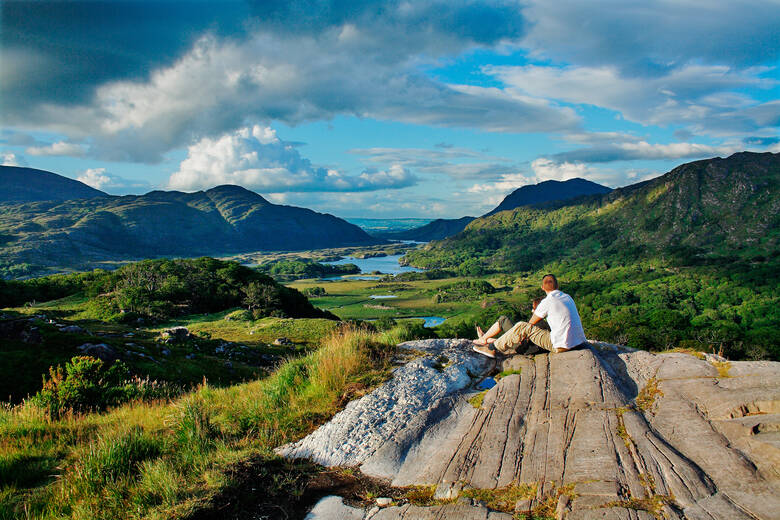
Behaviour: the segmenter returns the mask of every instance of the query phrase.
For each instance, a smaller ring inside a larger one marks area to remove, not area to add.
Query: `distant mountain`
[[[537,184],[520,187],[505,197],[503,201],[495,208],[482,216],[489,216],[502,211],[511,210],[523,206],[540,206],[550,202],[563,201],[586,195],[610,193],[611,188],[580,178],[563,181],[549,180]]]
[[[577,178],[564,181],[545,181],[537,184],[520,187],[511,193],[494,209],[484,215],[486,216],[523,206],[541,206],[551,203],[556,203],[587,195],[608,193],[612,189],[581,178]],[[466,217],[455,219],[438,219],[426,225],[406,231],[376,234],[387,239],[424,241],[440,240],[463,231],[476,217]]]
[[[103,261],[129,260],[165,256],[183,256],[220,255],[262,250],[301,250],[382,243],[356,226],[334,216],[296,207],[272,204],[259,195],[241,187],[228,185],[193,193],[154,191],[142,196],[106,196],[89,199],[0,204],[0,268],[7,277],[29,271],[38,272],[47,267],[87,267]]]
[[[470,223],[462,233],[410,253],[406,260],[419,267],[454,267],[467,259],[476,260],[485,268],[492,270],[525,270],[538,268],[547,263],[567,259],[578,262],[588,258],[600,261],[609,258],[633,261],[658,255],[687,264],[733,262],[739,259],[760,262],[777,257],[780,237],[780,154],[741,152],[724,159],[716,158],[684,164],[657,178],[615,190],[578,199],[570,204],[552,205],[545,208],[522,207],[480,218]]]
[[[0,166],[0,202],[23,202],[57,200],[86,199],[101,197],[107,197],[108,195],[81,182],[47,171],[30,168],[10,166]]]
[[[464,229],[475,217],[468,216],[457,219],[437,219],[425,225],[412,229],[398,232],[380,233],[376,233],[375,235],[383,238],[401,240],[411,240],[423,242],[434,240],[440,240],[449,236],[456,234]]]

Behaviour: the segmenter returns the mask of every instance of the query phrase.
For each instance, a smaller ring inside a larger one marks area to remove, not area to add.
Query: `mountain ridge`
[[[724,159],[719,157],[683,164],[656,178],[613,190],[608,193],[591,195],[572,202],[548,203],[542,208],[522,207],[473,220],[461,233],[431,244],[426,249],[409,255],[410,263],[423,267],[445,267],[457,261],[458,255],[479,259],[487,265],[499,260],[496,268],[529,269],[543,259],[547,262],[567,257],[605,254],[626,254],[633,248],[681,256],[692,262],[700,255],[741,256],[776,254],[778,238],[776,230],[780,227],[778,187],[780,183],[780,154],[741,152]],[[442,253],[442,257],[434,261],[435,253]],[[491,243],[487,249],[479,244]]]
[[[258,194],[237,185],[222,185],[207,190],[190,193],[155,190],[144,195],[104,196],[86,199],[34,201],[8,201],[0,203],[0,268],[6,277],[44,272],[51,267],[88,268],[100,263],[166,256],[187,256],[220,255],[263,250],[297,250],[375,244],[383,241],[372,237],[358,227],[330,214],[319,213],[306,208],[273,204]]]
[[[535,184],[523,186],[515,190],[505,197],[497,207],[481,217],[486,217],[502,211],[511,210],[521,206],[539,206],[550,202],[567,201],[574,198],[596,194],[608,193],[613,189],[582,178],[573,178],[565,181],[549,180]]]
[[[517,188],[507,195],[497,207],[481,217],[486,217],[502,211],[508,211],[523,206],[544,207],[545,205],[562,203],[585,196],[607,193],[613,190],[583,178],[575,178],[564,181],[550,180]],[[456,234],[464,230],[476,217],[465,216],[457,219],[437,219],[423,226],[406,231],[376,234],[384,238],[393,239],[425,241],[440,240]]]
[[[77,180],[71,179],[49,171],[31,168],[14,166],[0,166],[0,202],[27,202],[53,200],[85,199],[111,196],[106,193],[91,187]]]

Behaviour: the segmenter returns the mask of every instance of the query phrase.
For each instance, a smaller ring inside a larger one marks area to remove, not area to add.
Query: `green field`
[[[530,316],[530,303],[533,298],[542,294],[537,285],[529,280],[501,275],[481,278],[496,288],[491,294],[473,294],[464,298],[451,301],[435,302],[435,296],[455,284],[476,280],[472,278],[456,277],[435,280],[404,281],[338,280],[333,281],[315,280],[300,280],[287,285],[300,291],[314,287],[323,287],[327,295],[320,297],[311,297],[310,301],[317,307],[329,311],[343,319],[373,320],[383,318],[395,319],[428,316],[435,316],[446,318],[445,324],[437,328],[440,335],[451,333],[473,335],[474,321],[478,319],[483,326],[502,313],[509,312],[516,318]],[[397,297],[385,299],[372,299],[371,295],[392,295]],[[468,323],[468,327],[453,326]]]

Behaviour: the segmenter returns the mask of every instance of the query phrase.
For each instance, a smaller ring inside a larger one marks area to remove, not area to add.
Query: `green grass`
[[[340,329],[323,340],[320,349],[282,364],[269,378],[219,389],[205,384],[174,402],[130,403],[104,413],[50,419],[29,404],[0,409],[0,520],[25,514],[30,518],[179,518],[207,505],[216,495],[232,486],[235,465],[247,460],[274,461],[273,448],[300,438],[337,411],[344,391],[354,385],[378,384],[389,374],[389,359],[403,331],[393,330],[379,334],[360,329]],[[273,478],[256,485],[274,487]]]
[[[447,279],[394,282],[390,281],[342,280],[324,282],[320,280],[300,280],[287,284],[300,291],[317,286],[324,287],[327,293],[324,297],[311,298],[311,302],[318,308],[330,311],[343,319],[359,319],[366,320],[387,317],[398,318],[420,316],[440,316],[446,318],[470,319],[473,323],[473,316],[480,314],[486,301],[503,301],[512,303],[524,301],[522,292],[512,291],[512,287],[500,289],[493,294],[438,303],[433,302],[435,297],[443,287],[470,280],[472,278],[456,277]],[[373,300],[369,297],[376,295],[394,294],[398,298]],[[500,287],[495,278],[487,280]]]
[[[213,314],[191,316],[162,324],[150,330],[157,332],[169,327],[179,325],[186,326],[193,334],[206,333],[212,337],[234,342],[250,345],[266,345],[273,342],[276,338],[285,337],[296,343],[308,346],[314,346],[339,326],[338,322],[331,320],[312,318],[287,319],[283,318],[263,318],[258,320],[244,319],[237,319],[225,320],[226,316],[234,314],[235,309]]]

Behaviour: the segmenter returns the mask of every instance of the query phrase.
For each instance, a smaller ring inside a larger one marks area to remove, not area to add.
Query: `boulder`
[[[63,326],[59,328],[60,333],[61,332],[67,333],[82,334],[87,334],[88,332],[83,328],[77,325],[66,325],[68,326]]]
[[[642,518],[773,519],[780,507],[780,362],[730,362],[709,355],[703,359],[686,353],[654,354],[593,341],[593,348],[532,356],[515,356],[499,360],[495,370],[512,371],[476,400],[476,384],[493,366],[491,361],[472,352],[464,342],[438,339],[405,343],[399,347],[421,354],[395,371],[392,380],[352,403],[330,421],[300,441],[278,450],[286,457],[307,457],[326,466],[358,466],[365,475],[388,479],[393,486],[436,486],[435,496],[452,501],[465,489],[496,490],[520,483],[536,489],[536,495],[517,501],[518,512],[541,502],[549,503],[557,518]],[[373,519],[427,518],[493,518],[494,512],[458,502],[426,508],[408,505],[383,508]]]
[[[35,320],[21,319],[13,319],[0,321],[0,337],[7,340],[15,340],[30,344],[39,344],[44,340],[37,326],[34,326]]]
[[[100,359],[104,361],[111,362],[118,360],[120,355],[110,346],[104,343],[94,344],[90,343],[86,343],[76,347],[82,354]]]
[[[318,502],[310,512],[306,515],[305,520],[362,520],[364,516],[363,510],[345,505],[341,497],[331,495],[323,498]]]
[[[279,346],[288,346],[293,345],[293,342],[289,339],[285,337],[279,337],[281,338],[276,338],[273,343],[274,345]]]
[[[189,331],[186,327],[182,326],[177,326],[167,329],[163,330],[161,334],[163,338],[169,343],[181,341],[185,340],[191,337]]]

